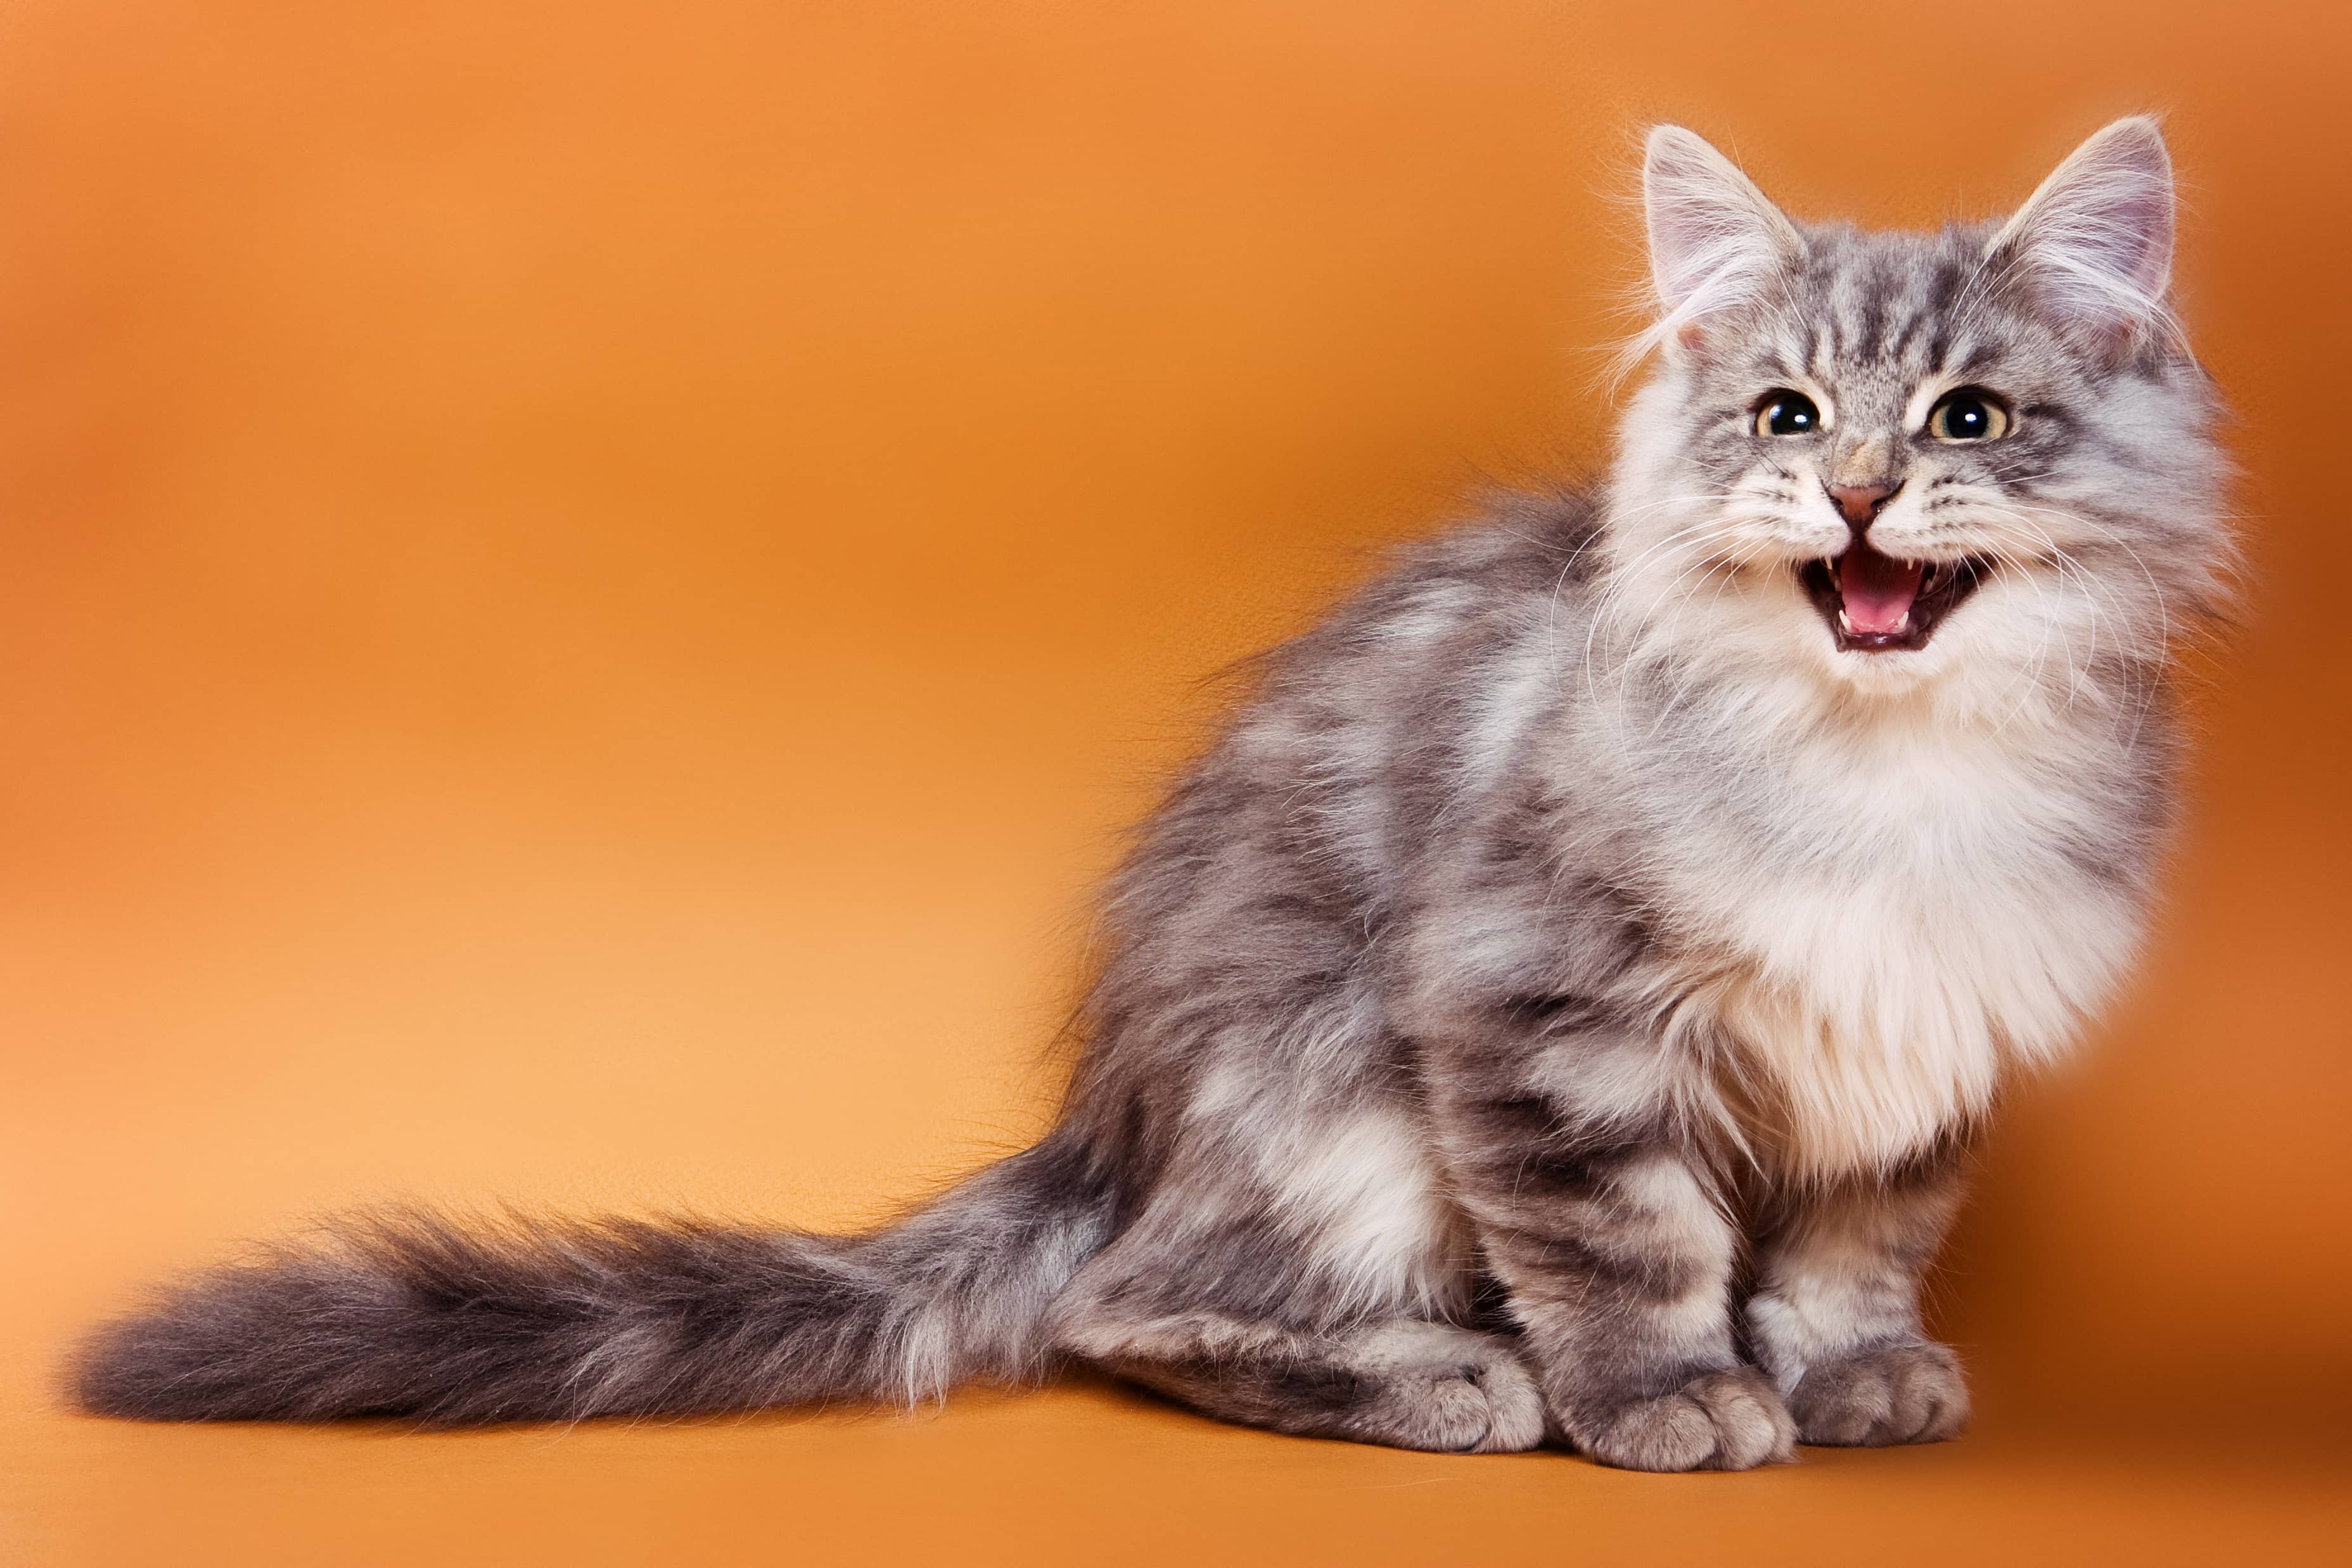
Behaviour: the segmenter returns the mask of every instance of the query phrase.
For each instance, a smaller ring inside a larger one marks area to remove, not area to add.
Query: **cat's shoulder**
[[[1482,506],[1454,526],[1400,549],[1386,580],[1405,582],[1449,578],[1474,580],[1500,589],[1515,582],[1549,587],[1563,580],[1584,581],[1596,569],[1604,511],[1593,488],[1564,483],[1558,486],[1498,492],[1486,497]]]
[[[1464,634],[1496,632],[1533,609],[1574,597],[1597,569],[1602,513],[1597,495],[1589,489],[1565,485],[1493,495],[1479,509],[1448,528],[1392,548],[1380,570],[1327,618],[1323,629],[1352,645],[1429,647]]]

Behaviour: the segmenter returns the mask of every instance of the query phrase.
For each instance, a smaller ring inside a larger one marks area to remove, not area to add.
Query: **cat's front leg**
[[[1745,1469],[1790,1458],[1797,1429],[1772,1379],[1739,1359],[1731,1296],[1741,1241],[1701,1171],[1659,1124],[1650,1135],[1621,1121],[1592,1123],[1529,1085],[1511,1063],[1519,1052],[1454,1051],[1435,1071],[1433,1099],[1456,1193],[1474,1222],[1489,1269],[1506,1288],[1555,1420],[1581,1451],[1611,1466],[1656,1471]]]
[[[1785,1218],[1756,1243],[1757,1288],[1747,1311],[1755,1354],[1785,1394],[1804,1443],[1838,1446],[1879,1446],[1942,1440],[1959,1433],[1970,1409],[1965,1381],[1954,1353],[1926,1337],[1918,1308],[1919,1279],[1940,1244],[1960,1198],[1959,1153],[1949,1147],[1921,1156],[1885,1176],[1858,1176],[1792,1197]]]

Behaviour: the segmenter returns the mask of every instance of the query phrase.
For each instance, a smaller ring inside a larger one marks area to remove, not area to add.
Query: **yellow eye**
[[[1967,443],[1999,439],[2008,432],[2011,423],[2006,409],[1995,397],[1976,389],[1963,389],[1948,394],[1934,406],[1927,422],[1928,433],[1941,443]]]

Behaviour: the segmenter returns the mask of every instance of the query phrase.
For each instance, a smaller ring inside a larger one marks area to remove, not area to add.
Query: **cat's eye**
[[[1927,431],[1937,440],[1949,444],[1999,439],[2008,432],[2011,422],[2006,409],[1996,398],[1978,389],[1963,389],[1948,393],[1935,405],[1928,417]]]
[[[1771,436],[1797,436],[1815,434],[1822,427],[1817,406],[1802,393],[1784,389],[1771,392],[1758,405],[1755,424],[1757,434]]]

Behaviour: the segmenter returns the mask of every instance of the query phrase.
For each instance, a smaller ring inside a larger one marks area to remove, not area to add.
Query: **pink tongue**
[[[1891,633],[1904,631],[1922,581],[1923,566],[1895,560],[1857,539],[1837,560],[1839,584],[1846,616],[1853,632],[1866,633]]]

